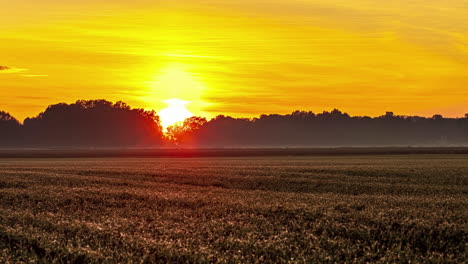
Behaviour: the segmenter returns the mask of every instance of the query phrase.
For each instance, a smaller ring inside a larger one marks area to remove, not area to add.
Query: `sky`
[[[133,107],[161,110],[173,99],[183,101],[190,112],[196,115],[211,117],[222,114],[238,117],[251,117],[266,113],[289,113],[297,109],[318,112],[337,108],[352,115],[379,116],[390,110],[397,114],[430,116],[437,114],[453,117],[464,116],[468,109],[468,0],[352,0],[239,0],[235,1],[207,0],[174,0],[160,1],[138,0],[0,0],[0,109],[8,112],[20,120],[37,115],[49,105],[61,102],[71,103],[79,99],[106,99],[112,101],[124,101]]]

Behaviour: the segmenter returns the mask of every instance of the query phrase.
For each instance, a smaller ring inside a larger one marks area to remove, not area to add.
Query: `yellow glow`
[[[78,99],[107,99],[113,101],[123,100],[132,106],[158,110],[166,107],[163,101],[173,98],[191,102],[185,106],[192,114],[209,117],[224,114],[239,117],[250,117],[265,113],[287,113],[297,109],[320,111],[338,108],[352,115],[380,115],[388,111],[403,114],[462,116],[468,111],[468,29],[466,0],[441,1],[437,0],[394,1],[374,0],[249,0],[227,1],[193,0],[152,1],[144,0],[120,0],[111,2],[103,0],[14,0],[0,0],[0,66],[4,66],[0,73],[0,108],[21,119],[36,115],[50,104],[61,102],[72,102]]]
[[[147,86],[145,94],[141,99],[146,102],[147,108],[154,109],[161,109],[167,105],[168,106],[159,112],[162,122],[164,130],[170,125],[183,120],[194,115],[203,116],[210,116],[202,111],[203,107],[209,105],[202,100],[202,95],[207,89],[203,82],[198,79],[196,74],[191,71],[188,66],[180,63],[168,63],[159,69],[156,73],[152,74],[151,80],[144,83]]]
[[[186,108],[186,104],[189,103],[189,102],[175,98],[172,99],[167,100],[163,101],[167,104],[167,107],[158,112],[159,115],[161,119],[161,123],[163,127],[164,130],[166,130],[168,126],[172,125],[178,122],[184,121],[185,119],[190,117],[194,115]]]
[[[178,98],[193,102],[201,100],[201,96],[205,88],[204,84],[199,81],[184,65],[177,63],[172,63],[162,68],[158,73],[153,76],[153,80],[148,82],[149,91],[149,100],[151,101],[153,97],[161,99]]]

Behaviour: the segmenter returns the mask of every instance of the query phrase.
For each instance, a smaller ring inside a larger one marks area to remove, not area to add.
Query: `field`
[[[370,262],[374,263],[443,262],[462,263],[467,260],[468,180],[468,155],[377,155],[373,156],[259,157],[134,158],[0,159],[0,263],[247,263],[265,263]]]

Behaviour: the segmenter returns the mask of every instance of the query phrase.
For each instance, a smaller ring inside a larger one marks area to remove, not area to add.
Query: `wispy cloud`
[[[46,77],[49,75],[37,74],[24,74],[20,76],[27,77]]]
[[[25,99],[32,100],[42,100],[51,99],[53,98],[42,96],[18,96],[14,97],[17,99],[21,99],[21,100]]]
[[[26,71],[26,69],[17,68],[5,66],[1,66],[0,64],[0,73],[15,73],[19,72]]]

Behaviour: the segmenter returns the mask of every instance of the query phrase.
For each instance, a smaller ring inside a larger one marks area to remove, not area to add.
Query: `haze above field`
[[[468,98],[468,24],[466,17],[468,10],[465,0],[440,1],[432,0],[403,1],[361,0],[352,1],[256,0],[223,1],[211,0],[180,0],[164,1],[130,0],[107,1],[101,0],[36,0],[0,0],[0,107],[20,120],[35,116],[49,105],[59,102],[73,103],[77,98],[105,98],[112,101],[124,100],[134,107],[159,110],[166,107],[165,100],[176,99],[187,102],[187,110],[197,116],[212,117],[222,114],[238,117],[250,117],[273,113],[286,114],[298,109],[313,110],[317,112],[338,108],[352,115],[380,116],[386,111],[393,111],[397,114],[431,116],[436,113],[451,117],[460,117],[467,112]],[[178,115],[185,113],[179,109]]]

